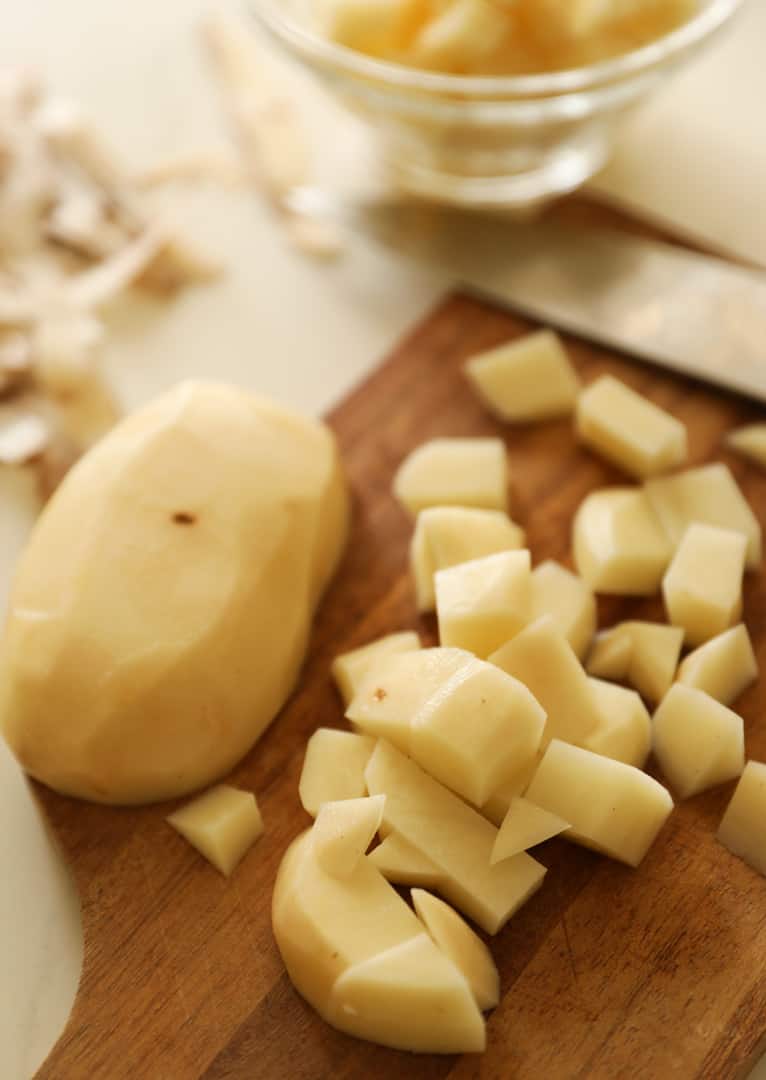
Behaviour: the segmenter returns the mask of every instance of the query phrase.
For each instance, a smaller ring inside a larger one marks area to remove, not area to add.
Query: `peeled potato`
[[[222,383],[184,383],[122,422],[80,461],[45,508],[18,565],[0,657],[0,728],[23,767],[36,778],[64,793],[107,803],[141,803],[183,795],[221,777],[249,750],[291,692],[303,658],[312,612],[346,542],[347,496],[332,435],[326,428]]]

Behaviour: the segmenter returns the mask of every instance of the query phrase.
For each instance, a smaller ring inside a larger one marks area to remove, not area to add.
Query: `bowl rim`
[[[398,89],[475,98],[499,97],[514,98],[552,97],[581,92],[601,85],[624,80],[679,57],[703,43],[726,24],[743,6],[745,0],[708,0],[695,15],[671,32],[635,50],[591,65],[553,72],[508,76],[469,76],[432,72],[371,57],[324,37],[284,13],[284,0],[249,0],[249,8],[261,26],[294,52],[327,66],[338,72],[389,85]]]

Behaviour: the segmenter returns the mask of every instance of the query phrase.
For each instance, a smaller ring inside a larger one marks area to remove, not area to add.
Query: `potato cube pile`
[[[556,836],[636,869],[646,858],[678,800],[739,779],[718,834],[723,845],[766,874],[766,764],[746,762],[744,722],[732,706],[757,676],[757,664],[742,613],[743,575],[760,564],[761,529],[729,470],[721,463],[686,469],[687,434],[681,422],[612,376],[601,376],[584,390],[560,340],[547,330],[471,358],[464,368],[470,388],[501,423],[519,424],[571,417],[579,441],[635,481],[589,493],[573,517],[571,543],[574,571],[550,559],[534,565],[524,529],[510,517],[509,464],[504,439],[439,437],[416,447],[398,468],[392,492],[413,520],[409,562],[416,612],[434,614],[440,644],[425,648],[413,630],[396,632],[337,656],[331,668],[352,730],[318,729],[308,742],[298,793],[314,824],[287,852],[275,891],[273,927],[294,985],[330,1023],[344,1031],[398,1048],[444,1052],[481,1050],[485,1038],[482,1012],[498,1003],[498,974],[490,953],[465,920],[494,936],[543,885],[546,869],[529,851]],[[598,628],[596,594],[662,598],[668,622],[633,619]],[[651,756],[667,786],[644,771]],[[411,888],[411,906],[393,886]]]

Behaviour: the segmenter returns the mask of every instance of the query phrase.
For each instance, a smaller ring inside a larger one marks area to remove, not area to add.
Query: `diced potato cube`
[[[432,507],[421,511],[418,515],[410,547],[410,566],[415,585],[417,605],[420,611],[433,611],[435,606],[434,575],[438,570],[447,569],[461,563],[504,551],[517,550],[525,546],[525,531],[501,511],[459,507]]]
[[[593,492],[582,502],[575,516],[573,526],[573,557],[578,572],[594,591],[608,594],[649,596],[657,592],[672,555],[672,549],[643,491],[638,488],[612,488]]]
[[[662,770],[679,797],[686,798],[740,776],[744,766],[744,738],[742,718],[704,692],[676,682],[670,689],[655,713],[653,721],[653,750]]]
[[[580,577],[553,560],[546,560],[532,571],[532,603],[531,622],[544,615],[550,615],[569,642],[578,659],[582,660],[587,652],[596,630],[596,602],[592,590]]]
[[[376,741],[371,737],[350,732],[319,727],[308,740],[299,786],[299,796],[304,809],[314,818],[324,802],[361,798],[367,794],[364,778],[364,771]]]
[[[509,422],[536,421],[569,414],[573,411],[580,388],[578,377],[557,334],[550,330],[543,330],[512,341],[469,359],[464,368],[466,375],[482,401],[495,415]]]
[[[742,533],[707,525],[693,524],[688,528],[664,577],[662,587],[666,610],[671,624],[684,628],[686,641],[693,646],[701,644],[735,624],[742,614],[742,579],[744,570],[747,541]]]
[[[728,434],[725,441],[727,446],[762,467],[766,468],[766,423],[755,423],[738,429]]]
[[[168,823],[219,870],[224,876],[229,876],[249,849],[263,832],[263,821],[254,794],[222,784],[211,789],[176,811],[167,818]]]
[[[604,374],[582,392],[578,400],[576,418],[578,436],[584,443],[633,476],[641,479],[658,474],[680,464],[687,458],[687,443],[686,429],[682,423],[614,377]]]
[[[396,832],[391,832],[368,854],[368,859],[390,883],[402,885],[415,886],[438,890],[442,875],[436,864]]]
[[[508,510],[508,472],[506,450],[502,440],[490,437],[467,438],[437,438],[423,444],[409,454],[400,466],[394,479],[393,490],[395,496],[413,515],[427,507],[448,505]]]
[[[627,639],[630,644],[627,672],[623,676],[641,695],[652,703],[658,703],[668,690],[675,677],[685,634],[681,628],[660,623],[641,621],[627,621],[603,632],[602,639],[605,648],[608,642]]]
[[[594,752],[639,768],[643,767],[649,754],[651,746],[651,718],[637,692],[592,677],[591,685],[598,702],[600,719],[597,728],[585,739],[585,748]]]
[[[750,760],[746,765],[719,827],[717,835],[720,842],[761,874],[766,876],[766,764]]]
[[[503,43],[512,37],[514,26],[511,13],[499,5],[489,3],[485,0],[454,0],[443,11],[427,22],[412,45],[412,62],[417,65],[442,71],[461,73],[472,70],[484,60],[496,53]]]
[[[402,49],[407,45],[426,16],[427,10],[421,0],[321,0],[316,6],[322,32],[341,45],[376,56],[385,56]]]
[[[494,864],[544,842],[569,828],[569,823],[557,816],[522,797],[514,797],[499,830],[491,856],[491,863]]]
[[[527,624],[531,615],[532,590],[529,551],[525,550],[503,552],[467,562],[437,572],[435,576],[436,605],[441,645],[465,649],[484,659]]]
[[[571,828],[563,835],[567,838],[635,867],[641,862],[673,808],[673,802],[667,790],[650,776],[636,768],[555,739],[549,746],[527,792],[529,800],[570,822]]]
[[[681,472],[671,476],[654,478],[644,485],[647,496],[674,549],[679,545],[689,525],[696,523],[707,524],[740,532],[747,537],[747,568],[757,569],[761,561],[761,528],[728,467],[720,462]]]
[[[523,765],[514,770],[513,774],[484,804],[480,809],[482,814],[498,827],[502,824],[510,808],[513,798],[524,794],[538,765],[542,755],[540,752]]]
[[[558,629],[550,616],[544,616],[527,627],[491,656],[490,661],[526,685],[548,715],[541,744],[544,748],[555,737],[580,744],[594,729],[598,721],[598,707],[587,676],[567,641]]]
[[[499,1002],[499,974],[489,949],[459,915],[443,901],[421,889],[413,888],[411,895],[416,914],[423,923],[430,936],[441,952],[451,960],[466,979],[478,1006],[482,1010],[493,1009]]]
[[[629,670],[632,651],[632,639],[629,634],[617,633],[613,629],[600,632],[595,638],[586,663],[586,669],[591,676],[600,680],[622,681],[627,679]]]
[[[413,631],[404,631],[385,636],[353,650],[337,656],[332,663],[331,672],[345,705],[348,705],[360,688],[364,680],[375,664],[383,657],[396,653],[405,652],[419,649],[421,644],[418,634]]]
[[[438,866],[442,874],[439,889],[446,898],[490,934],[495,934],[541,885],[546,869],[524,852],[493,867],[489,862],[497,831],[486,819],[389,744],[380,740],[365,772],[370,793],[387,795],[383,823],[385,831],[395,830]]]
[[[678,681],[705,692],[725,705],[730,705],[758,676],[758,666],[746,627],[741,623],[709,640],[687,656],[680,665],[677,676]]]
[[[384,794],[370,797],[345,800],[338,802],[326,802],[321,805],[311,832],[314,855],[318,865],[331,877],[351,877],[381,824],[385,800]]]

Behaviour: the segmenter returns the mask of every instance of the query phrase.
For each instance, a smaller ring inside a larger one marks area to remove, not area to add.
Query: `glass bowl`
[[[678,29],[637,50],[592,66],[545,74],[502,77],[482,77],[438,74],[374,59],[325,39],[310,25],[310,0],[250,0],[251,10],[268,35],[309,68],[338,100],[366,120],[395,182],[410,193],[441,202],[474,207],[525,208],[575,189],[601,168],[610,156],[620,119],[701,49],[728,22],[743,0],[700,0],[700,11]]]

